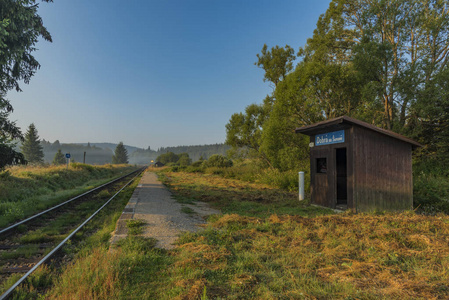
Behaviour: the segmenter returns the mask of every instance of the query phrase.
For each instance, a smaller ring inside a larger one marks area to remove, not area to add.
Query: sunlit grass
[[[273,187],[266,184],[253,183],[232,179],[222,177],[218,175],[209,174],[178,172],[159,172],[158,174],[163,183],[171,189],[174,194],[175,199],[182,203],[187,203],[197,201],[203,201],[208,203],[214,207],[219,209],[224,213],[235,213],[248,216],[252,216],[267,217],[274,213],[281,214],[288,214],[310,216],[330,213],[334,213],[332,210],[309,205],[308,200],[300,202],[298,199],[298,194]]]
[[[167,276],[173,281],[172,290],[179,290],[178,286],[183,286],[180,297],[200,297],[203,290],[197,286],[206,287],[209,298],[254,299],[299,298],[306,299],[346,299],[350,298],[365,299],[422,299],[445,298],[449,296],[447,285],[449,278],[449,246],[446,241],[449,231],[449,216],[429,217],[404,213],[380,215],[336,215],[311,218],[273,215],[268,218],[254,218],[235,215],[225,215],[214,222],[203,232],[185,235],[179,242],[179,248],[175,251],[177,260]]]
[[[282,194],[279,190],[209,175],[177,174],[166,174],[165,183],[179,196],[193,201],[202,200],[231,213],[209,217],[205,230],[195,233],[187,233],[181,236],[174,250],[167,251],[154,248],[156,241],[136,236],[130,236],[108,252],[106,237],[109,229],[102,230],[79,255],[76,261],[65,269],[45,297],[51,299],[305,299],[444,299],[449,298],[449,243],[449,217],[445,215],[429,216],[416,215],[412,212],[376,214],[329,214],[330,210],[322,210],[297,202],[296,195]],[[112,230],[110,225],[104,227]]]
[[[0,227],[4,227],[8,224],[24,218],[44,209],[68,199],[85,191],[108,181],[111,179],[130,172],[136,168],[128,165],[116,165],[94,166],[79,164],[74,164],[68,169],[64,166],[48,166],[44,167],[30,166],[16,166],[6,169],[2,174],[0,182]]]
[[[128,234],[131,235],[138,235],[143,233],[143,227],[144,227],[146,223],[142,220],[134,219],[130,220],[127,220],[126,225],[126,226],[128,229]]]
[[[114,274],[107,274],[102,272],[109,272],[108,264],[117,264],[113,259],[114,254],[108,252],[110,238],[115,225],[138,182],[138,180],[125,189],[107,206],[64,246],[62,250],[65,261],[75,257],[79,258],[66,267],[68,271],[64,272],[63,276],[59,276],[60,270],[52,270],[53,266],[47,267],[39,267],[24,284],[14,292],[13,299],[47,299],[57,298],[68,299],[73,291],[74,295],[71,299],[108,299],[114,296],[114,292],[107,289],[115,286],[103,287],[112,281]],[[41,238],[46,235],[55,239],[62,239],[62,236],[52,235],[52,227],[43,228],[27,236],[29,240]],[[21,275],[11,277],[0,286],[0,295],[15,282]],[[70,217],[59,217],[56,227],[70,225]],[[36,252],[36,246],[31,244],[19,251],[29,250],[32,254]],[[101,293],[105,298],[87,296]],[[79,262],[89,264],[87,267],[78,265]],[[72,272],[77,273],[69,275],[65,272]],[[48,297],[41,294],[48,292]],[[57,285],[51,289],[55,281]],[[53,295],[51,291],[58,291]],[[89,233],[86,238],[85,233]]]

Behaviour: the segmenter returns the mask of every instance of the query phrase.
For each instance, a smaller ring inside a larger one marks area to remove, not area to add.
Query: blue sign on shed
[[[315,146],[326,145],[330,144],[343,143],[345,142],[345,139],[344,130],[341,130],[329,133],[319,134],[315,136]]]
[[[71,154],[70,153],[66,153],[65,157],[66,155],[66,158],[70,159],[68,158],[71,158]]]

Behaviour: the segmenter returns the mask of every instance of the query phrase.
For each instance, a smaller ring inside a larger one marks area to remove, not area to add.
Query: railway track
[[[25,281],[28,276],[41,265],[48,261],[64,244],[75,236],[83,227],[121,192],[128,185],[146,169],[142,168],[100,186],[17,223],[0,230],[0,286],[13,274],[24,274],[15,284],[0,296],[0,300],[7,299],[20,284]]]

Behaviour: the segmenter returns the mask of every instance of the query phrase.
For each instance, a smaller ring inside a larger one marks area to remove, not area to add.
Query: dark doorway
[[[336,186],[337,194],[337,205],[347,205],[347,153],[346,148],[336,148],[336,172],[337,182]]]

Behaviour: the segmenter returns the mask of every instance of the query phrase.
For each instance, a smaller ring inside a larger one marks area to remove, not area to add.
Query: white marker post
[[[305,200],[304,199],[304,172],[302,171],[300,172],[299,173],[299,201]]]
[[[65,154],[67,161],[67,169],[68,169],[70,161],[70,157],[71,157],[70,153],[66,153],[66,156]]]

